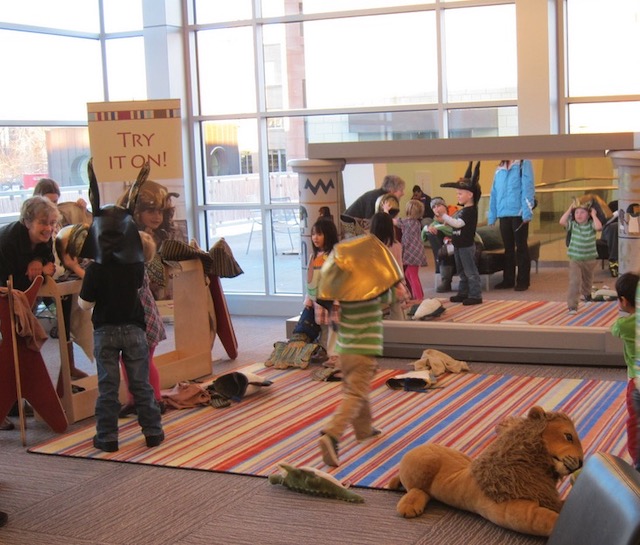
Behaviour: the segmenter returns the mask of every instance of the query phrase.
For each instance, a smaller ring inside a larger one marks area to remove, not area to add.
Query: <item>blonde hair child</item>
[[[414,300],[423,300],[424,294],[419,275],[419,268],[427,265],[427,261],[424,247],[421,236],[422,225],[421,221],[424,213],[424,204],[420,201],[412,199],[407,202],[405,209],[406,218],[398,218],[393,221],[402,229],[402,263],[406,280]]]

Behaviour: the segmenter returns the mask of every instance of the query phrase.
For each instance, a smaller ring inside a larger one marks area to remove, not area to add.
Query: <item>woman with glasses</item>
[[[42,275],[52,276],[55,272],[55,267],[53,251],[53,235],[57,229],[59,213],[55,204],[47,198],[40,196],[33,196],[22,203],[20,219],[0,228],[0,286],[6,286],[10,275],[13,275],[13,287],[18,290],[25,291],[37,276]],[[10,419],[5,418],[0,424],[0,430],[12,430],[14,426]]]
[[[22,204],[20,220],[8,224],[0,228],[0,286],[6,286],[9,276],[13,274],[13,287],[24,292],[38,275],[54,275],[55,267],[53,251],[53,236],[57,227],[59,213],[55,204],[45,197],[35,196],[28,199]]]

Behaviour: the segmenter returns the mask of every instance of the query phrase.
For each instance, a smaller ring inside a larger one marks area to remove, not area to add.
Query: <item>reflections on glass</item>
[[[567,0],[568,81],[569,97],[586,96],[638,94],[640,89],[640,71],[629,66],[630,58],[633,64],[640,49],[640,6],[637,0],[618,0],[607,9],[603,9],[602,1],[597,0]],[[598,39],[593,39],[596,31]]]
[[[426,111],[398,112],[386,112],[316,116],[310,116],[306,118],[306,125],[308,143],[381,141],[427,139],[438,138],[438,113],[434,110]]]
[[[262,218],[259,210],[223,210],[207,211],[206,215],[207,229],[207,247],[211,248],[219,238],[224,238],[231,249],[234,257],[245,273],[233,278],[223,278],[221,281],[225,292],[248,293],[265,293],[262,229]]]
[[[51,178],[58,182],[61,190],[59,202],[76,201],[80,196],[86,199],[87,177],[87,164],[90,154],[88,132],[87,127],[61,127],[57,128],[43,127],[0,127],[0,142],[10,143],[3,151],[4,161],[0,161],[0,224],[15,220],[19,214],[22,201],[31,196],[36,183],[43,177]]]
[[[451,110],[447,111],[449,126],[448,134],[450,138],[484,137],[507,136],[518,136],[518,128],[517,107],[502,107],[500,108],[480,108]]]
[[[275,208],[271,210],[271,219],[275,282],[275,293],[280,294],[302,293],[302,277],[300,255],[300,228],[298,207],[291,207]]]
[[[12,23],[71,30],[90,32],[99,32],[98,2],[83,0],[28,0],[12,1],[4,0],[2,4],[2,21]],[[18,51],[13,49],[1,49],[5,51]]]
[[[143,31],[143,19],[142,0],[103,0],[104,18],[105,32]]]
[[[12,31],[0,31],[0,51],[12,53],[0,55],[0,73],[11,74],[11,82],[4,82],[0,104],[0,118],[11,120],[75,120],[87,123],[87,102],[103,101],[100,43],[96,40]]]
[[[267,109],[352,107],[376,105],[390,105],[437,102],[437,55],[434,11],[304,22],[302,30],[299,22],[266,27],[263,44],[266,65],[265,70],[267,85]]]
[[[106,41],[107,77],[110,101],[137,100],[146,100],[147,94],[144,43],[142,36],[133,38],[111,39]]]
[[[252,0],[234,0],[230,2],[216,2],[209,0],[195,0],[195,19],[197,24],[202,24],[249,19],[252,17]]]
[[[261,0],[263,16],[267,17],[272,16],[277,16],[299,12],[308,14],[315,13],[322,13],[353,10],[373,9],[378,8],[409,5],[422,5],[435,3],[434,0],[302,0],[294,2],[290,0]]]
[[[258,144],[257,123],[256,119],[244,120],[230,120],[223,121],[214,121],[203,122],[201,126],[203,133],[206,175],[205,182],[205,204],[260,202],[260,179],[258,171]]]
[[[468,102],[482,100],[500,100],[517,98],[517,53],[515,4],[507,5],[452,9],[444,11],[445,29],[447,100],[451,102]],[[476,39],[481,28],[482,39]]]
[[[573,134],[586,133],[634,132],[638,131],[638,121],[640,117],[640,101],[634,102],[601,103],[593,104],[569,104],[569,132]]]
[[[199,91],[201,115],[210,115],[234,113],[248,113],[256,111],[256,97],[253,40],[252,27],[239,27],[201,31],[197,33]],[[215,2],[216,7],[221,3]]]
[[[277,294],[297,294],[302,292],[302,278],[300,256],[300,231],[297,206],[279,207],[269,210],[251,209],[215,210],[206,212],[207,228],[207,247],[211,248],[216,241],[223,237],[229,245],[235,258],[245,273],[231,279],[221,279],[224,291],[228,293],[265,293],[263,232],[265,227],[264,219],[267,218],[271,238],[270,243],[273,252],[274,282],[273,292]]]

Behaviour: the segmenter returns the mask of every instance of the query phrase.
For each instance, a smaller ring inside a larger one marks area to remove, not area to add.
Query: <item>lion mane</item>
[[[510,499],[523,499],[536,501],[543,507],[559,512],[562,504],[557,488],[558,480],[581,466],[583,461],[583,451],[573,421],[563,412],[546,412],[540,407],[531,407],[527,417],[509,417],[497,426],[498,438],[471,463],[471,473],[484,493],[495,502],[500,503]]]
[[[407,519],[423,514],[430,500],[434,499],[456,508],[476,513],[497,525],[523,533],[541,536],[551,535],[563,503],[556,488],[558,481],[580,468],[583,461],[583,450],[574,425],[566,414],[555,412],[546,413],[541,406],[533,406],[524,417],[507,417],[498,425],[495,440],[475,459],[449,446],[428,442],[413,448],[405,453],[399,463],[397,475],[390,480],[389,488],[406,490],[396,505],[397,513]]]

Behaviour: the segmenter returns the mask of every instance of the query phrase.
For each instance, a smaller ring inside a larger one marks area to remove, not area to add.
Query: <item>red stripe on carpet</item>
[[[619,317],[618,305],[616,301],[580,303],[577,315],[569,315],[566,302],[530,301],[486,301],[480,305],[466,307],[461,304],[453,304],[443,300],[446,311],[430,321],[439,322],[496,324],[508,321],[517,321],[539,326],[550,326],[601,327],[610,328],[614,321]]]
[[[458,449],[472,456],[478,455],[495,437],[495,426],[504,416],[525,414],[534,405],[541,405],[547,410],[563,410],[575,420],[586,454],[603,450],[627,459],[625,425],[625,382],[514,376],[480,375],[471,373],[447,374],[437,379],[439,388],[423,392],[407,392],[388,389],[385,384],[387,378],[405,371],[387,370],[378,372],[372,385],[371,400],[375,425],[384,431],[380,438],[361,444],[356,441],[351,430],[340,441],[341,467],[332,470],[323,465],[317,443],[321,427],[334,411],[342,396],[340,383],[324,383],[310,379],[310,369],[274,370],[257,365],[247,369],[273,381],[273,385],[227,408],[217,409],[210,407],[169,411],[162,417],[167,440],[157,448],[147,450],[136,419],[120,420],[120,450],[115,453],[104,453],[93,448],[91,442],[96,429],[93,425],[51,439],[28,450],[35,453],[264,476],[277,471],[277,463],[286,462],[295,465],[309,465],[328,470],[338,478],[357,486],[384,488],[395,471],[402,455],[410,449],[427,441],[436,442]]]

